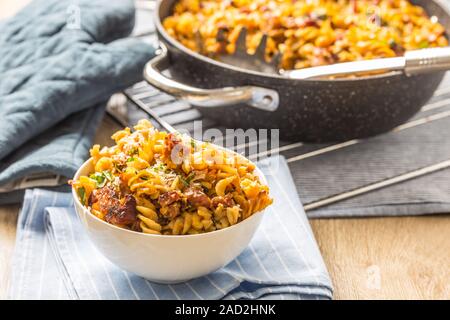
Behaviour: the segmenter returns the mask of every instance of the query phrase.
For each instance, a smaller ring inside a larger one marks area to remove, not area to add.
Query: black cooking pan
[[[385,74],[348,79],[330,80],[308,80],[288,79],[278,75],[266,74],[243,69],[222,63],[201,55],[188,49],[167,34],[160,21],[171,14],[172,7],[177,0],[158,0],[155,12],[155,23],[161,46],[158,56],[147,64],[144,74],[146,80],[158,88],[188,101],[199,109],[204,116],[215,119],[228,128],[280,128],[280,137],[308,142],[325,142],[367,137],[386,132],[403,123],[414,115],[431,97],[444,76],[445,71],[435,71],[429,73],[409,76],[402,72],[390,72]],[[437,16],[448,32],[450,28],[450,13],[440,0],[421,0],[413,2],[425,8],[429,15]],[[171,78],[165,77],[160,71],[170,69]]]

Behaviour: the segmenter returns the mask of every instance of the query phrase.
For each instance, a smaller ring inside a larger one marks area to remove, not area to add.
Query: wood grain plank
[[[7,289],[9,285],[10,276],[11,272],[11,260],[14,248],[17,221],[19,206],[2,206],[0,209],[0,299],[6,298]]]
[[[336,299],[450,299],[450,216],[430,216],[424,217],[371,218],[355,219],[323,219],[310,221],[320,248],[334,284]]]
[[[450,216],[436,216],[432,217],[337,219],[311,220],[311,224],[334,285],[336,299],[450,299]],[[10,264],[14,246],[19,206],[1,206],[0,211],[0,299],[5,298],[10,276]],[[120,127],[106,116],[97,134],[96,143],[111,145],[110,135]],[[0,19],[10,16],[31,0],[0,0]]]

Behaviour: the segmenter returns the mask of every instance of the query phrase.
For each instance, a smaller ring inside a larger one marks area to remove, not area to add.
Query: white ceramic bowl
[[[185,281],[211,273],[232,261],[246,248],[263,218],[264,210],[257,213],[237,224],[221,230],[195,235],[154,235],[131,231],[110,224],[98,218],[92,214],[81,203],[73,187],[72,192],[77,213],[91,240],[104,256],[121,268],[155,282],[166,283],[173,283]],[[81,175],[88,175],[94,171],[91,158],[80,167],[73,180],[78,180]],[[265,177],[257,167],[255,171],[262,183],[267,184]]]

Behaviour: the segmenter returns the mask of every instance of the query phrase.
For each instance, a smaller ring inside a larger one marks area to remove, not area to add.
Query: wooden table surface
[[[437,216],[389,218],[327,219],[318,219],[310,221],[335,288],[334,299],[450,299],[450,215]],[[10,276],[10,264],[15,241],[16,224],[19,206],[0,206],[0,298],[5,298]],[[11,15],[30,0],[0,0],[0,19]],[[107,117],[97,132],[96,143],[106,143],[108,136],[118,127]]]

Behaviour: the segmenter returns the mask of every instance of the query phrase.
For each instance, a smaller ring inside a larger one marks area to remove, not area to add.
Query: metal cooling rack
[[[109,108],[108,113],[123,126],[135,123],[138,118],[147,117],[157,126],[168,131],[177,130],[186,130],[192,134],[194,129],[194,121],[202,119],[202,130],[215,128],[223,132],[227,129],[212,120],[202,118],[200,112],[188,104],[159,91],[145,82],[141,82],[128,89],[124,93],[128,100],[127,110],[120,112]],[[363,144],[367,140],[351,140],[335,144],[319,145],[315,144],[311,145],[300,142],[294,142],[280,141],[279,146],[272,148],[268,139],[259,139],[235,145],[234,150],[255,161],[265,158],[274,154],[284,155],[290,164],[329,153],[359,144]],[[369,184],[305,204],[303,208],[307,211],[316,209],[354,197],[439,171],[450,167],[450,160],[436,163]],[[395,129],[394,133],[425,125],[435,121],[450,117],[450,111],[446,107],[450,106],[450,78],[447,77],[428,104],[424,106],[416,117]],[[153,1],[142,1],[137,1],[138,14],[150,13],[153,8]],[[154,31],[150,25],[148,30],[140,31],[133,35],[137,37],[145,37],[149,40],[154,39]],[[211,142],[221,145],[227,137],[225,134],[225,139],[215,140]],[[261,148],[266,151],[258,152]]]

